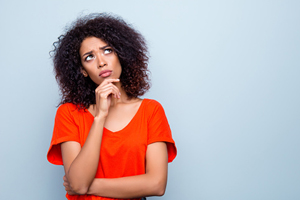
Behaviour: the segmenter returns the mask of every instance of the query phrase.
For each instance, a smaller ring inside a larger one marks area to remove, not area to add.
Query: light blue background
[[[0,50],[1,72],[0,85],[1,89],[0,136],[0,200],[27,199],[42,200],[64,199],[64,189],[62,185],[63,167],[49,164],[45,158],[50,143],[56,107],[59,101],[59,94],[48,52],[52,49],[52,44],[63,31],[65,25],[69,24],[81,14],[87,14],[91,12],[112,12],[121,16],[136,27],[147,39],[151,55],[150,66],[152,73],[152,87],[145,97],[159,100],[164,107],[178,148],[178,157],[169,166],[169,180],[165,197],[152,199],[178,200],[189,199],[212,200],[293,200],[300,199],[300,108],[299,104],[300,100],[300,5],[299,1],[285,0],[224,1],[220,0],[204,1],[189,0],[181,1],[132,1],[104,1],[96,0],[82,1],[60,0],[43,1],[37,0],[18,1],[12,0],[6,1],[1,0],[0,7],[1,46]]]

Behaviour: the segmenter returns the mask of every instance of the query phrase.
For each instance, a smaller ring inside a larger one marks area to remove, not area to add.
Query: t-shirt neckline
[[[138,109],[134,116],[132,118],[126,126],[121,129],[117,131],[112,131],[108,129],[105,127],[104,126],[104,130],[106,130],[111,133],[118,133],[123,131],[129,127],[130,125],[135,119],[139,113],[143,106],[145,98],[144,100],[143,98],[141,103],[142,104],[140,104]],[[86,110],[89,114],[90,116],[94,118],[94,117],[86,108]]]

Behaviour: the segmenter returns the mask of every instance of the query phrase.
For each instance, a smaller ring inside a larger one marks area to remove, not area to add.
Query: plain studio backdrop
[[[59,91],[54,77],[52,62],[48,53],[53,49],[52,44],[64,30],[64,27],[80,16],[94,12],[111,12],[122,17],[142,33],[147,40],[151,57],[149,67],[151,71],[152,87],[145,97],[158,100],[163,106],[166,112],[178,150],[178,156],[169,166],[168,186],[164,197],[152,197],[148,199],[181,200],[185,199],[216,200],[300,200],[300,194],[300,64],[300,1],[284,0],[269,1],[265,0],[227,1],[218,0],[206,1],[197,0],[173,1],[156,0],[136,1],[112,1],[92,0],[86,1],[58,0],[40,1],[36,0],[18,1],[13,0],[7,1],[1,0],[0,7],[1,46],[0,51],[1,70],[0,155],[0,200],[22,199],[27,200],[42,200],[64,199],[63,174],[63,167],[53,165],[47,162],[46,155],[51,139],[56,107],[59,102]]]

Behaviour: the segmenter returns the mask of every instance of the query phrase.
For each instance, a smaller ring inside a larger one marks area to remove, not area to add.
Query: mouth
[[[104,78],[110,76],[112,72],[112,70],[104,70],[100,72],[99,75],[100,76]]]

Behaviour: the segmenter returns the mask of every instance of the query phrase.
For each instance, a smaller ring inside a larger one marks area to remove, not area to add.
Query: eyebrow
[[[102,47],[98,48],[101,50],[107,49],[106,48],[111,46],[107,45]],[[94,51],[90,51],[82,55],[83,58],[84,56],[92,53]]]
[[[102,50],[103,50],[108,47],[109,47],[111,46],[107,45],[99,48]]]

